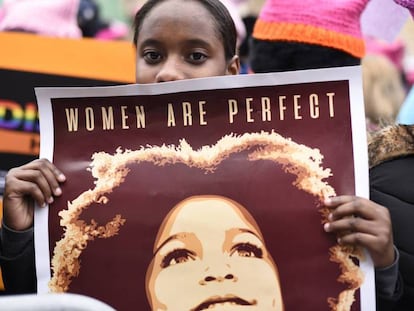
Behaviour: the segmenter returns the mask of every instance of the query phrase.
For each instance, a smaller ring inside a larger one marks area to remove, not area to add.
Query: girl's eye
[[[263,258],[263,253],[262,249],[250,243],[239,243],[232,247],[230,254],[232,255],[236,255],[240,257],[248,257]]]
[[[184,249],[176,249],[167,254],[162,260],[161,265],[162,268],[166,268],[166,267],[178,264],[184,263],[191,260],[194,261],[196,257],[194,252]]]
[[[198,52],[194,52],[189,55],[189,57],[190,61],[194,63],[199,63],[204,61],[207,57],[204,53]]]
[[[161,54],[155,51],[148,51],[143,54],[143,57],[147,63],[153,64],[156,63],[161,60],[162,57]]]

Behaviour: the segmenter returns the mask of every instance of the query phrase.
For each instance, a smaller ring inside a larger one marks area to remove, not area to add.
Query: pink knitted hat
[[[394,0],[394,2],[408,9],[413,17],[414,17],[414,0]]]
[[[395,65],[398,70],[403,70],[403,61],[405,50],[405,45],[402,40],[395,40],[392,42],[388,42],[378,39],[371,37],[367,37],[365,38],[367,54],[372,54],[385,56],[387,58]]]
[[[369,0],[288,0],[267,0],[264,5],[256,22],[253,32],[253,37],[260,40],[276,41],[291,41],[319,45],[339,49],[359,58],[363,57],[365,53],[365,47],[360,25],[360,17]]]
[[[77,14],[79,6],[79,0],[5,0],[2,7],[2,11],[0,15],[0,31],[15,30],[20,30],[48,36],[74,38],[81,38],[82,34],[77,23]]]

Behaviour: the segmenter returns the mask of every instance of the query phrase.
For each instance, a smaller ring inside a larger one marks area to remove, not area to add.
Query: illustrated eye
[[[250,243],[239,243],[232,247],[230,254],[233,255],[237,255],[241,257],[250,257],[263,258],[263,253],[262,249]]]
[[[156,63],[162,59],[162,55],[159,53],[155,51],[146,51],[148,52],[144,52],[143,57],[147,63],[153,64]]]
[[[161,267],[164,268],[174,265],[184,263],[191,260],[194,261],[196,257],[195,253],[191,251],[184,249],[175,249],[169,253],[163,258],[161,263]]]
[[[200,63],[206,60],[208,56],[201,52],[194,52],[189,55],[189,57],[190,61],[194,63]]]

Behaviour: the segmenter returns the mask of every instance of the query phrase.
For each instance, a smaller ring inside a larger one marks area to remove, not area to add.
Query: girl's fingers
[[[329,215],[330,220],[335,220],[340,219],[346,217],[357,216],[366,219],[374,220],[379,217],[384,218],[387,211],[385,208],[367,199],[359,197],[351,196],[339,196],[331,198],[325,202],[327,207],[332,209],[330,217]]]
[[[383,268],[390,265],[394,262],[395,258],[395,254],[393,245],[393,241],[386,236],[376,236],[369,234],[358,232],[351,232],[342,236],[338,237],[338,243],[341,245],[356,245],[364,247],[368,250],[372,258],[375,267],[379,268]]]
[[[43,206],[47,203],[51,204],[54,200],[54,196],[58,196],[62,193],[59,184],[65,180],[65,176],[51,163],[45,159],[39,159],[31,162],[23,166],[11,169],[6,176],[4,193],[3,198],[3,213],[5,223],[11,228],[18,231],[26,229],[33,225],[33,208],[35,201],[39,206]]]
[[[65,182],[66,178],[62,172],[58,169],[49,161],[45,159],[40,159],[30,162],[32,163],[27,164],[27,169],[39,170],[43,174],[47,181],[54,195],[61,195],[61,190],[58,183]]]
[[[325,231],[334,233],[347,232],[358,232],[370,234],[376,234],[376,229],[371,227],[371,221],[367,220],[357,217],[347,217],[349,218],[344,218],[330,222],[326,223],[324,226]]]
[[[62,193],[58,182],[66,180],[65,179],[64,175],[52,164],[48,161],[43,159],[41,160],[36,160],[28,164],[16,169],[12,169],[7,176],[8,181],[7,182],[8,187],[7,192],[9,196],[30,195],[41,207],[45,203],[53,203],[53,195],[58,196]]]
[[[339,244],[344,245],[353,245],[365,247],[370,253],[374,263],[375,267],[386,267],[393,263],[394,257],[392,230],[390,215],[388,209],[367,199],[353,196],[338,196],[326,200],[324,204],[332,210],[328,217],[328,222],[324,224],[325,231],[336,234]]]
[[[373,245],[373,243],[376,243],[375,237],[370,234],[359,232],[350,232],[347,234],[345,234],[340,237],[338,237],[338,243],[342,245],[358,245],[360,246]]]
[[[40,171],[36,170],[31,170],[25,169],[15,173],[15,175],[13,171],[7,178],[11,181],[7,181],[8,185],[7,193],[9,198],[28,196],[32,197],[39,205],[43,205],[45,202],[49,202],[52,197],[52,189],[44,175]]]
[[[337,206],[348,202],[355,198],[354,196],[344,195],[340,196],[338,196],[326,198],[324,202],[326,206],[333,207],[337,207]]]

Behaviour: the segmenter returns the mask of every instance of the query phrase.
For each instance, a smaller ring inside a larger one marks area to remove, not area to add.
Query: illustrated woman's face
[[[196,1],[169,0],[156,5],[148,14],[143,21],[137,42],[136,73],[136,82],[140,84],[172,81],[177,80],[233,74],[237,74],[239,70],[239,65],[237,57],[229,62],[225,60],[225,53],[223,44],[216,29],[216,24],[209,11]]]
[[[264,244],[262,236],[254,221],[244,208],[237,203],[227,198],[216,196],[195,196],[180,202],[167,217],[159,231],[154,249],[154,256],[147,272],[147,294],[153,310],[185,311],[216,310],[283,310],[283,305],[277,269]]]

